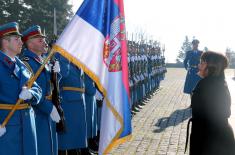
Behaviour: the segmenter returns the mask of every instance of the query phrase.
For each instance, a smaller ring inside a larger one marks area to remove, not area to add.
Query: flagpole
[[[36,80],[44,68],[47,63],[51,58],[55,52],[56,51],[52,48],[49,54],[43,62],[43,63],[37,71],[34,76],[33,76],[27,81],[26,86],[28,89],[32,87],[33,84]],[[13,115],[16,110],[17,106],[23,102],[25,100],[21,99],[18,99],[16,103],[7,116],[1,125],[1,128],[5,127],[7,123],[8,123],[10,119]]]

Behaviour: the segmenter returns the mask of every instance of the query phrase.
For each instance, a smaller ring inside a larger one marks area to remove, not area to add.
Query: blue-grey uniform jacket
[[[36,116],[37,141],[38,143],[38,153],[41,154],[53,155],[57,155],[57,145],[58,147],[55,123],[51,121],[50,114],[52,111],[53,105],[50,97],[51,95],[50,71],[48,67],[48,65],[47,64],[39,76],[36,81],[41,88],[42,90],[42,98],[39,105],[33,106]],[[31,51],[27,49],[25,49],[22,54],[21,58],[28,68],[35,74],[42,64],[43,62],[42,58],[38,57],[36,54]]]
[[[38,155],[37,149],[36,132],[34,112],[30,105],[37,105],[41,98],[41,89],[35,82],[30,90],[33,96],[31,100],[24,101],[16,111],[10,119],[6,126],[6,132],[0,139],[0,155]],[[30,73],[27,69],[23,62],[16,57],[14,62],[6,55],[0,50],[0,71],[1,75],[0,82],[0,123],[2,124],[4,120],[10,111],[12,107],[17,101],[22,88],[30,78]]]
[[[188,51],[186,52],[186,56],[184,60],[184,66],[187,71],[188,71],[186,77],[184,88],[184,93],[191,94],[193,89],[194,89],[199,80],[201,79],[197,74],[199,70],[198,69],[198,65],[200,62],[200,56],[201,58],[202,51],[195,50],[197,51]]]

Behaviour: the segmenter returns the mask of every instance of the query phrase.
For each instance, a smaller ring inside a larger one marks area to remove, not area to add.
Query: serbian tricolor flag
[[[105,101],[102,108],[101,128],[99,150],[99,154],[107,154],[112,148],[114,146],[129,139],[132,131],[131,126],[130,103],[129,93],[128,74],[127,49],[125,29],[125,23],[123,1],[121,0],[85,0],[80,7],[57,41],[53,48],[62,55],[68,59],[79,67],[94,80],[105,97]]]

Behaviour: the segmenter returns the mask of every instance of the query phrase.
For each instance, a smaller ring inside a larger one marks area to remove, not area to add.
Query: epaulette
[[[25,61],[29,61],[29,57],[24,57],[20,60]]]
[[[29,58],[28,57],[24,57],[21,59],[24,64],[29,72],[33,75],[34,75],[33,69],[31,67],[28,62],[29,60]]]

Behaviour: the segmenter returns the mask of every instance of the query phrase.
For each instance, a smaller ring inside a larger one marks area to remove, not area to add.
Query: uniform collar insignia
[[[14,68],[14,66],[15,62],[14,62],[5,54],[1,51],[0,52],[0,60],[4,65],[13,70]]]
[[[15,62],[14,62],[7,56],[6,56],[2,59],[5,61],[3,61],[5,65],[12,69],[14,68],[14,66]]]
[[[24,51],[24,57],[27,57],[28,59],[32,58],[33,59],[39,63],[41,64],[42,63],[42,59],[36,55],[36,54],[31,51],[27,49],[25,50]]]

